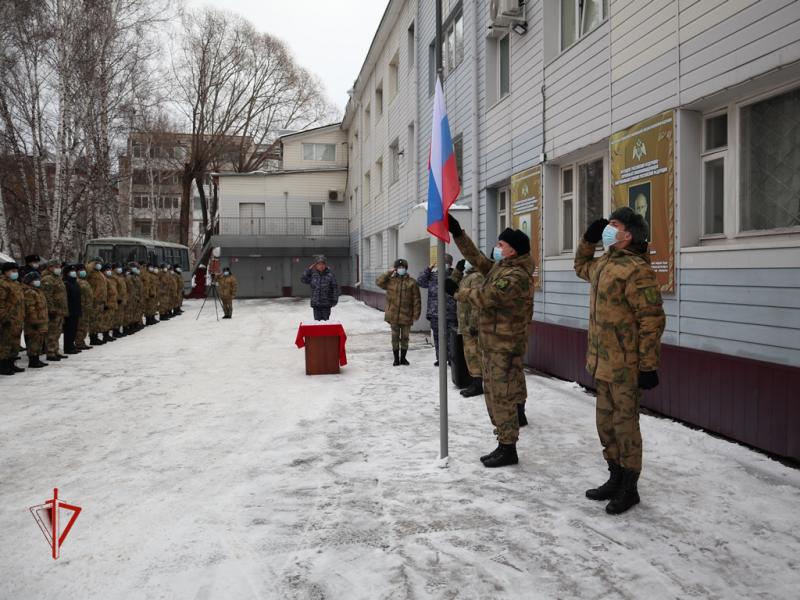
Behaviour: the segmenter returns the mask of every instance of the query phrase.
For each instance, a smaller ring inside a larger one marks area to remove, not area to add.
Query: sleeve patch
[[[642,291],[648,303],[652,305],[657,305],[661,304],[661,299],[659,291],[656,287],[646,287]]]
[[[495,283],[495,287],[496,287],[501,290],[505,290],[509,285],[509,281],[506,279],[500,279],[496,282]]]

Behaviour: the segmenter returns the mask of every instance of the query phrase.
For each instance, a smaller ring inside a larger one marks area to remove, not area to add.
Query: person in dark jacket
[[[68,313],[64,319],[63,327],[64,339],[64,350],[65,354],[77,354],[81,352],[76,346],[76,338],[79,321],[82,314],[80,286],[77,281],[78,274],[75,265],[66,265],[63,271],[64,284],[66,288],[67,306]]]
[[[435,264],[426,268],[417,279],[418,287],[427,289],[427,318],[430,322],[433,333],[436,359],[434,366],[438,366],[439,362],[438,290],[438,270]],[[451,329],[456,330],[458,325],[457,305],[453,297],[448,295],[446,299],[446,332],[448,336]],[[453,276],[453,257],[449,254],[445,254],[446,266],[446,278]]]
[[[301,278],[301,282],[311,286],[311,305],[314,315],[314,321],[325,321],[329,320],[332,307],[337,305],[340,294],[340,290],[334,274],[327,265],[325,256],[316,256],[316,262],[308,267]]]

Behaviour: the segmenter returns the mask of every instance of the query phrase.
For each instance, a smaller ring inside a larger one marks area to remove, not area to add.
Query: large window
[[[605,162],[603,156],[574,164],[562,166],[559,184],[559,194],[560,244],[562,252],[573,252],[575,239],[594,221],[603,217],[605,213]]]
[[[800,133],[800,88],[740,108],[739,183],[740,231],[750,231],[800,227]]]
[[[715,235],[724,233],[725,177],[725,165],[727,153],[728,141],[727,129],[728,125],[727,113],[705,117],[703,127],[702,185],[703,193],[703,235]]]
[[[490,106],[496,103],[510,93],[510,34],[506,33],[499,37],[489,36],[486,41],[486,59],[487,67],[485,71],[486,79],[487,101]]]
[[[608,0],[560,0],[560,50],[565,50],[579,39],[593,30],[608,17]]]
[[[604,167],[603,158],[586,162],[578,165],[578,183],[580,214],[580,220],[578,224],[578,232],[585,231],[589,224],[604,217]]]
[[[407,38],[407,45],[408,67],[410,71],[413,67],[415,62],[415,26],[413,22],[412,22],[408,29]]]
[[[303,143],[303,159],[307,161],[321,161],[332,162],[336,160],[336,148],[335,144]]]
[[[443,65],[443,78],[447,78],[451,72],[455,70],[463,61],[464,53],[463,26],[463,19],[460,7],[443,25],[442,55]]]
[[[397,51],[389,64],[388,90],[389,96],[388,100],[390,104],[398,92],[399,86],[399,51]]]

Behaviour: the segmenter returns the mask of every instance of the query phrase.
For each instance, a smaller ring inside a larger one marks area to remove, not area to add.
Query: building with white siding
[[[661,281],[667,316],[660,387],[644,395],[643,406],[778,454],[800,459],[800,291],[800,0],[539,0],[518,1],[443,0],[445,68],[444,87],[452,135],[456,139],[463,191],[459,203],[472,210],[459,220],[484,249],[507,224],[530,228],[539,267],[527,364],[589,386],[592,382],[583,368],[590,288],[573,271],[574,246],[589,222],[624,204],[640,209],[651,224],[651,257]],[[424,251],[428,240],[413,207],[425,201],[434,68],[434,2],[391,0],[355,85],[343,125],[353,152],[348,178],[353,269],[360,280],[355,292],[372,305],[382,306],[380,294],[370,282],[400,252]],[[401,149],[400,178],[386,176],[394,162],[393,144]],[[501,7],[500,15],[490,15],[490,4]]]
[[[219,173],[212,176],[218,179],[219,223],[209,246],[221,248],[221,266],[230,266],[239,281],[239,296],[244,297],[308,296],[310,288],[300,283],[300,277],[316,255],[323,254],[341,282],[350,281],[348,202],[345,195],[348,157],[346,136],[339,123],[280,137],[281,163],[277,170],[246,173]]]

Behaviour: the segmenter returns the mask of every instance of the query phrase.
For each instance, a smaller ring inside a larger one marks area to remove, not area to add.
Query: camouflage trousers
[[[598,433],[606,461],[614,461],[627,469],[640,472],[642,467],[642,442],[639,424],[640,391],[636,382],[620,384],[597,380],[596,420]]]
[[[410,332],[410,325],[403,325],[391,324],[391,328],[392,336],[391,341],[393,350],[408,349]]]
[[[233,299],[232,297],[224,296],[220,295],[219,297],[223,307],[224,314],[227,316],[232,316],[232,305]]]
[[[102,327],[102,321],[105,309],[104,305],[96,305],[89,315],[87,324],[90,335],[96,335],[104,331]]]
[[[45,353],[45,341],[47,330],[43,325],[41,330],[30,327],[26,327],[24,333],[26,349],[27,356],[38,356]]]
[[[480,352],[478,336],[473,336],[467,332],[462,335],[464,355],[469,374],[473,377],[481,377],[482,373]]]
[[[527,397],[527,392],[522,360],[522,356],[499,352],[484,348],[481,353],[481,368],[486,406],[492,424],[499,443],[506,444],[513,444],[517,442],[519,435],[519,423],[517,409],[517,404],[523,404]]]
[[[18,328],[17,325],[9,321],[0,323],[0,360],[4,360],[17,357],[19,350],[19,334],[14,335]]]
[[[63,327],[64,317],[58,316],[60,317],[51,317],[49,321],[47,334],[46,335],[46,353],[49,355],[54,355],[59,354],[59,337],[61,336]]]
[[[85,340],[89,332],[89,323],[92,317],[88,316],[81,316],[79,319],[77,328],[76,337],[76,346],[81,348],[86,346]]]

